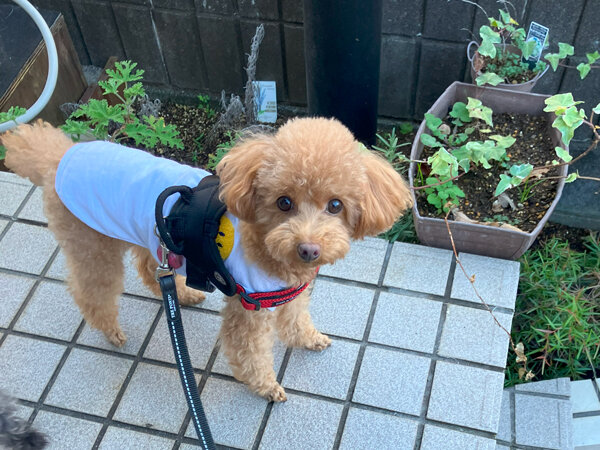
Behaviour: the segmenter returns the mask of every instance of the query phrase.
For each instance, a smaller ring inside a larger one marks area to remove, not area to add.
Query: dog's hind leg
[[[61,246],[66,257],[68,270],[67,285],[84,318],[89,325],[102,331],[110,342],[117,346],[122,346],[127,338],[118,324],[118,298],[123,291],[124,268],[123,261],[124,253],[130,244],[104,235],[87,226],[75,217],[60,201],[54,189],[46,187],[44,191],[45,213],[48,218],[49,226]]]
[[[276,325],[279,337],[288,347],[300,347],[318,351],[325,349],[331,345],[331,339],[315,329],[309,311],[310,293],[305,291],[292,301],[276,308]]]
[[[237,297],[228,297],[222,313],[223,320],[220,334],[224,351],[231,367],[235,378],[245,383],[254,392],[270,401],[282,402],[286,400],[285,390],[277,382],[273,366],[273,355],[272,350],[274,341],[273,312],[265,310],[257,311],[248,311],[244,309]]]
[[[160,288],[155,278],[155,272],[158,265],[155,259],[147,249],[137,246],[133,246],[132,251],[136,261],[137,270],[143,282],[156,296],[163,297]],[[177,294],[180,304],[185,305],[193,305],[202,302],[205,298],[204,293],[186,286],[186,277],[178,275],[175,278],[177,290]]]

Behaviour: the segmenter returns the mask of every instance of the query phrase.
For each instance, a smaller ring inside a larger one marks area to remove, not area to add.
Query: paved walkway
[[[509,339],[475,297],[466,278],[457,268],[449,251],[398,243],[392,245],[376,238],[355,243],[346,259],[332,267],[323,267],[316,283],[311,308],[316,327],[333,337],[333,345],[321,354],[276,346],[275,369],[289,396],[285,404],[268,404],[234,380],[218,348],[220,295],[213,294],[199,307],[182,309],[192,360],[216,444],[236,448],[293,449],[342,448],[389,449],[495,448],[503,395],[503,374]],[[41,191],[17,177],[0,171],[0,388],[22,400],[21,414],[49,435],[55,449],[192,448],[195,439],[173,360],[161,303],[141,283],[130,266],[121,303],[121,323],[129,338],[122,350],[109,345],[102,335],[85,324],[66,290],[64,259],[47,227],[41,208]],[[504,327],[510,328],[518,280],[518,263],[463,254],[463,261],[469,273],[477,273],[476,284]]]

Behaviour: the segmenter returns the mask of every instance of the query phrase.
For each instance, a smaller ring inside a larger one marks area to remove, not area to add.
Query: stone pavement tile
[[[415,440],[418,422],[403,418],[377,412],[354,408],[350,408],[348,414],[339,448],[343,450],[400,449],[413,449]]]
[[[52,234],[47,228],[19,223],[14,223],[0,243],[0,266],[11,269],[30,273],[39,274],[56,248],[57,244]]]
[[[77,449],[92,448],[94,442],[98,434],[102,427],[102,424],[46,411],[41,411],[34,420],[33,425],[49,437],[49,446],[44,450],[54,450]]]
[[[381,293],[378,302],[369,336],[368,341],[418,351],[432,353],[434,348],[441,311],[442,303],[425,299],[405,296],[388,293]]]
[[[137,367],[114,415],[115,420],[174,433],[178,432],[188,409],[177,370],[148,364],[140,363]],[[196,381],[200,378],[196,375]]]
[[[596,411],[600,411],[600,401],[593,384],[593,380],[580,380],[571,382],[571,400],[573,413]]]
[[[497,438],[503,441],[512,442],[512,427],[511,408],[510,401],[511,391],[507,389],[504,389],[502,397],[502,402],[500,414],[500,420],[497,434]]]
[[[573,444],[575,448],[582,447],[588,450],[596,449],[600,447],[600,416],[592,416],[588,417],[573,418]]]
[[[502,398],[504,375],[500,372],[495,372],[483,369],[439,361],[436,364],[427,417],[438,421],[496,433],[498,428]]]
[[[31,289],[34,283],[33,279],[22,276],[0,273],[0,304],[0,327],[8,327],[10,323]]]
[[[415,291],[439,295],[444,295],[453,256],[451,251],[447,250],[395,242],[384,279],[384,285]]]
[[[37,401],[45,388],[60,360],[65,350],[64,346],[47,342],[17,336],[9,335],[0,347],[0,364],[1,384],[2,389],[12,396],[31,401]]]
[[[70,341],[74,335],[82,321],[82,315],[68,292],[65,284],[59,283],[42,282],[37,288],[20,317],[15,326],[15,330],[22,331],[34,334]]]
[[[160,306],[158,303],[151,302],[121,296],[118,301],[119,303],[119,309],[118,320],[124,333],[127,337],[127,341],[123,347],[119,348],[110,343],[103,333],[99,330],[92,327],[86,323],[77,343],[116,352],[135,355],[139,350],[155,318]]]
[[[266,450],[305,450],[332,449],[341,416],[343,405],[292,394],[287,394],[287,402],[275,404],[267,423],[259,448]]]
[[[425,450],[452,449],[495,450],[496,444],[495,440],[467,433],[431,425],[427,424],[424,429],[423,437],[420,449]]]
[[[518,392],[515,395],[515,402],[516,444],[542,447],[552,449],[571,449],[572,417],[570,400],[562,400],[522,394]]]
[[[564,377],[564,378],[534,382],[520,384],[515,386],[515,390],[521,392],[531,392],[567,396],[571,396],[571,384],[569,378]]]
[[[0,214],[11,216],[15,213],[30,190],[33,185],[28,181],[12,173],[0,171]]]
[[[352,400],[355,402],[419,416],[420,412],[431,360],[420,356],[367,346],[363,359]]]
[[[156,450],[170,450],[175,442],[169,439],[144,433],[134,431],[113,426],[109,426],[98,448],[101,450],[149,449]]]
[[[206,297],[204,301],[200,303],[193,306],[195,308],[208,310],[213,311],[220,312],[225,305],[223,298],[224,298],[224,294],[218,290],[213,291],[215,292],[210,293],[206,292],[204,293]]]
[[[506,363],[509,338],[506,332],[496,324],[489,311],[454,305],[448,305],[439,348],[438,355],[461,359],[504,368]],[[511,330],[512,315],[498,312],[494,312],[495,317],[506,330]]]
[[[0,219],[0,235],[4,229],[9,222],[9,221],[4,219]]]
[[[64,281],[67,277],[67,269],[66,258],[64,253],[62,249],[61,249],[55,258],[46,274],[47,277]]]
[[[124,292],[145,297],[161,299],[161,297],[155,295],[143,282],[139,276],[136,266],[135,260],[131,251],[127,251],[124,257],[124,266],[125,270],[124,285]]]
[[[325,396],[337,398],[342,400],[346,398],[354,369],[360,346],[359,344],[334,339],[331,346],[321,352],[317,352],[304,349],[294,349],[289,360],[282,383],[284,387]]]
[[[475,275],[475,286],[483,299],[490,305],[500,306],[513,309],[517,292],[519,277],[520,264],[515,261],[508,261],[471,254],[461,253],[459,257],[468,275]],[[471,284],[460,268],[455,271],[451,295],[453,298],[480,303],[479,299],[476,295]]]
[[[352,242],[350,250],[346,256],[332,265],[325,265],[320,268],[319,274],[368,283],[377,284],[382,269],[388,243],[386,240],[377,238],[366,238],[362,241],[356,241]]]
[[[310,309],[314,324],[319,331],[328,334],[360,340],[363,336],[374,297],[374,290],[350,286],[318,279],[315,285],[310,304]]]
[[[51,405],[95,415],[102,416],[107,415],[127,375],[132,363],[128,360],[99,353],[80,349],[73,349],[62,368],[49,393],[45,403]]]
[[[201,397],[202,402],[213,438],[216,444],[239,448],[251,448],[256,436],[268,403],[264,399],[249,391],[247,387],[240,383],[210,377],[207,382],[202,392]],[[186,432],[187,437],[197,438],[196,431],[191,419]]]
[[[496,450],[510,450],[512,449],[508,446],[507,446],[500,444],[496,444],[495,449]]]
[[[185,336],[192,365],[195,368],[204,369],[213,350],[217,340],[221,322],[220,316],[192,309],[187,309],[182,311],[182,319],[185,332]],[[172,363],[175,364],[173,350],[165,316],[163,313],[162,316],[144,353],[144,357]]]
[[[222,374],[226,375],[233,376],[233,374],[223,350],[222,345],[217,356],[211,370],[214,373]],[[273,347],[274,367],[275,374],[279,373],[284,356],[285,356],[286,348],[284,344],[276,338],[274,338],[275,340]]]
[[[18,215],[19,218],[29,220],[45,223],[49,222],[48,221],[43,210],[43,191],[41,187],[37,187],[34,192]]]

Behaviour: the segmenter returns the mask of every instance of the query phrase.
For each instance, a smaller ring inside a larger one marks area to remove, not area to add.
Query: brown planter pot
[[[551,215],[562,193],[565,179],[561,179],[558,185],[556,197],[544,216],[533,231],[529,233],[478,224],[450,221],[450,226],[457,251],[505,259],[517,259],[529,248]],[[479,87],[468,83],[454,82],[438,99],[428,112],[440,118],[444,118],[455,102],[460,101],[467,102],[467,97],[476,97],[496,113],[521,113],[533,115],[547,114],[554,119],[554,114],[543,112],[547,95],[509,91],[501,89]],[[418,239],[425,245],[449,249],[452,248],[446,225],[443,219],[424,217],[419,214],[415,192],[411,190],[413,197],[413,215]],[[427,127],[424,120],[418,129],[411,151],[411,160],[419,159],[424,147],[419,139]],[[558,130],[548,127],[555,145],[568,149],[562,142]],[[411,163],[409,171],[410,186],[414,187],[414,177],[416,170],[416,163]],[[567,176],[568,166],[562,166],[561,175]]]
[[[501,83],[496,86],[496,88],[521,92],[530,92],[538,81],[548,70],[550,66],[548,64],[545,69],[537,74],[534,78],[524,83],[513,84],[505,83]],[[470,62],[470,70],[473,85],[476,79],[482,72],[476,72],[474,66],[474,62],[478,55],[477,50],[472,57],[470,54],[470,50],[473,45],[478,45],[475,41],[471,41],[467,48],[467,56]],[[511,50],[512,52],[520,54],[520,50],[516,47],[512,45],[507,45],[507,48]]]

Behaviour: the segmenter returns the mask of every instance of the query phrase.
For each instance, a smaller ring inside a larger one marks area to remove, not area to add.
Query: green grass
[[[590,375],[592,367],[600,367],[600,243],[598,235],[587,237],[586,252],[571,251],[568,243],[557,239],[550,239],[541,249],[527,252],[521,259],[521,273],[512,330],[512,336],[515,343],[523,342],[528,360],[527,366],[535,375],[533,381],[563,377],[578,379]],[[515,361],[515,355],[510,352],[506,372],[506,386],[523,382],[519,377],[519,366]]]

